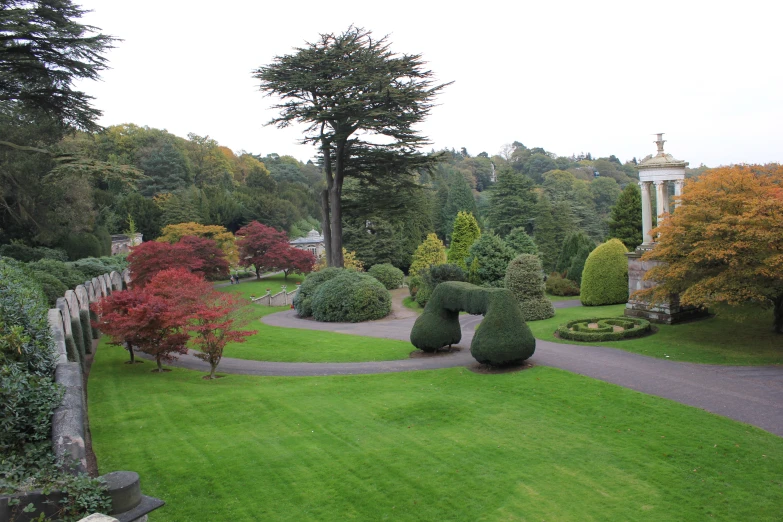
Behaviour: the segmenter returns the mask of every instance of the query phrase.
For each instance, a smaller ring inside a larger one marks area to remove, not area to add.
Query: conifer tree
[[[447,258],[449,263],[453,263],[458,265],[466,271],[467,269],[466,259],[474,242],[478,240],[481,234],[478,224],[474,216],[468,212],[460,211],[455,219],[451,237],[451,243],[449,249]]]
[[[566,272],[572,264],[575,257],[582,247],[587,248],[588,253],[594,249],[596,245],[582,230],[570,233],[565,239],[555,268],[557,272],[562,273]]]
[[[528,228],[531,221],[536,200],[531,179],[523,174],[510,169],[506,169],[498,174],[498,181],[492,188],[490,192],[490,203],[488,215],[489,225],[502,237],[507,236],[513,229],[521,227]]]
[[[502,287],[508,264],[514,258],[515,254],[498,235],[490,233],[481,236],[470,248],[470,256],[467,261],[470,266],[470,272],[471,282],[478,285],[492,287]]]
[[[409,275],[412,277],[417,275],[423,270],[432,265],[446,264],[446,252],[445,247],[436,234],[430,233],[427,237],[417,248],[413,255],[413,260],[409,269]]]
[[[612,207],[609,222],[609,238],[618,238],[629,250],[633,250],[643,242],[642,227],[642,212],[641,193],[637,184],[632,183],[627,185],[619,197],[614,207]]]
[[[541,254],[542,264],[545,271],[550,272],[555,269],[556,263],[564,240],[568,233],[572,232],[575,228],[573,215],[568,204],[564,201],[558,202],[553,206],[546,195],[541,194],[535,208],[535,229],[534,240]]]
[[[516,255],[527,254],[538,255],[538,249],[532,238],[526,233],[524,229],[520,227],[521,228],[514,228],[505,238],[506,243]]]

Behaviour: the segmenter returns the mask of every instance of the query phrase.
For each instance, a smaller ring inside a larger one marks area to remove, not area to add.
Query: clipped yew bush
[[[466,259],[470,253],[470,247],[481,237],[481,232],[477,222],[473,214],[459,210],[454,222],[451,238],[451,243],[447,255],[447,259],[449,263],[454,263],[465,269],[469,268]]]
[[[324,283],[336,277],[346,270],[341,268],[329,267],[309,274],[300,286],[293,300],[293,305],[299,317],[308,317],[312,316],[312,299],[319,287]]]
[[[521,254],[509,262],[505,275],[504,284],[514,297],[521,309],[526,321],[532,321],[545,319],[555,316],[555,311],[553,305],[545,296],[545,287],[540,259],[536,255],[526,254]]]
[[[621,241],[617,239],[612,239],[594,249],[587,258],[582,275],[581,294],[581,303],[586,306],[593,306],[626,303],[628,299],[628,266],[625,254],[627,250]]]
[[[402,286],[404,278],[404,275],[402,271],[389,263],[384,263],[380,264],[374,265],[366,272],[379,281],[389,290],[396,289]]]
[[[461,339],[461,328],[459,322],[459,312],[463,311],[476,315],[485,315],[481,325],[474,336],[471,346],[471,354],[480,363],[495,366],[501,366],[519,363],[531,357],[535,350],[535,339],[525,322],[524,317],[512,294],[506,289],[480,287],[464,282],[444,282],[437,287],[425,309],[412,328],[410,338],[413,345],[425,352],[434,352],[446,346],[458,343]]]
[[[388,290],[376,279],[368,274],[346,270],[320,285],[312,299],[312,315],[316,320],[326,322],[360,322],[370,320],[381,319],[391,312],[391,296]]]

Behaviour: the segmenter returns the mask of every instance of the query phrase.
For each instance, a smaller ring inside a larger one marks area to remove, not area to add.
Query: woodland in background
[[[318,195],[324,180],[319,165],[286,156],[237,153],[207,137],[190,134],[186,139],[162,130],[127,123],[92,132],[68,130],[42,114],[8,106],[0,115],[0,133],[14,143],[51,150],[60,156],[75,157],[88,166],[109,164],[116,169],[60,168],[54,156],[0,146],[0,244],[15,243],[64,249],[71,260],[108,255],[111,235],[129,231],[129,217],[147,241],[158,238],[164,226],[187,222],[225,226],[231,233],[254,220],[287,232],[290,238],[302,237],[312,228],[320,231],[321,215]],[[343,219],[345,247],[368,267],[385,262],[407,271],[415,249],[432,230],[448,245],[455,216],[460,210],[474,213],[482,230],[492,230],[502,238],[520,226],[537,241],[546,270],[550,271],[568,233],[581,230],[598,243],[610,235],[610,213],[623,188],[639,179],[635,159],[623,163],[614,156],[593,159],[589,153],[566,157],[515,142],[493,157],[484,152],[472,157],[465,148],[430,152],[440,160],[433,169],[419,171],[415,185],[388,177],[370,185],[348,177],[345,181]],[[697,176],[705,167],[689,172]]]

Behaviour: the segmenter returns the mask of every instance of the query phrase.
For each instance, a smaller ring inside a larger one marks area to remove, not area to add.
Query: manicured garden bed
[[[772,333],[772,312],[768,311],[748,315],[743,321],[719,316],[677,325],[653,325],[658,330],[655,335],[634,339],[612,342],[611,347],[659,358],[697,363],[735,365],[758,365],[783,364],[783,342],[780,335]],[[594,317],[609,317],[622,315],[626,305],[612,305],[608,306],[580,307],[557,309],[555,317],[546,320],[527,323],[537,339],[561,343],[602,345],[602,342],[587,343],[555,338],[554,333],[559,326],[573,320]]]
[[[504,375],[481,375],[459,368],[435,371],[356,376],[277,378],[230,375],[212,382],[201,379],[203,373],[177,369],[163,375],[149,372],[151,364],[127,365],[124,350],[101,343],[92,368],[89,384],[91,431],[101,473],[128,468],[140,472],[143,492],[164,499],[168,505],[150,516],[152,522],[206,520],[547,520],[778,520],[783,499],[783,438],[699,410],[544,366]]]
[[[259,320],[264,316],[290,309],[286,307],[270,307],[259,305],[250,305],[254,320],[248,325],[248,329],[258,330],[257,334],[247,338],[244,343],[233,343],[226,346],[223,356],[241,359],[280,362],[353,362],[395,360],[406,359],[415,348],[408,342],[321,331],[277,327],[264,324]]]

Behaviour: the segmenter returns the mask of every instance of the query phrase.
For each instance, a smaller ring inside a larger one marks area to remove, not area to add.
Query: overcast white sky
[[[666,132],[666,151],[694,165],[783,162],[783,68],[781,62],[780,24],[783,4],[773,1],[537,1],[428,2],[424,0],[368,1],[132,0],[75,0],[92,12],[82,20],[124,40],[108,56],[112,69],[103,73],[103,81],[81,84],[104,113],[101,125],[132,123],[162,128],[184,137],[190,132],[209,136],[236,151],[288,154],[304,161],[314,156],[314,148],[297,144],[302,129],[281,130],[263,125],[272,117],[271,100],[262,95],[250,72],[322,33],[343,31],[352,23],[389,36],[394,52],[421,53],[441,82],[454,81],[438,98],[438,105],[421,129],[437,149],[466,147],[473,156],[483,151],[494,154],[514,140],[564,155],[589,151],[595,156],[617,155],[623,161],[655,152],[654,132]]]

